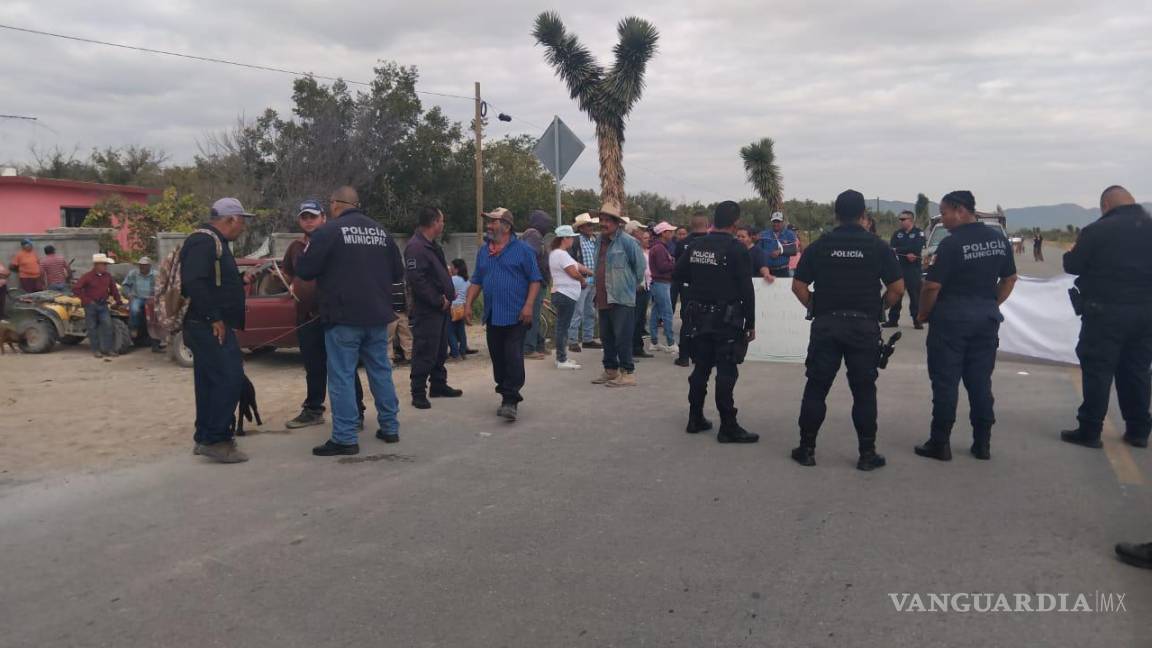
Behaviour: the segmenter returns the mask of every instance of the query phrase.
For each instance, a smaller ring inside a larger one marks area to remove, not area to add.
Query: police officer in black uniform
[[[899,267],[891,250],[881,239],[866,230],[866,203],[860,191],[848,190],[836,197],[835,210],[838,227],[822,236],[805,250],[793,280],[793,291],[801,303],[810,309],[813,319],[806,363],[808,380],[803,395],[799,419],[800,443],[790,456],[803,466],[815,466],[815,440],[826,414],[826,399],[843,359],[853,397],[852,416],[858,439],[859,458],[857,468],[866,472],[885,465],[885,458],[876,453],[877,415],[876,386],[881,341],[878,317],[883,305],[891,306],[900,300],[904,289]],[[887,288],[879,301],[881,283]]]
[[[455,290],[448,272],[446,259],[437,240],[444,231],[444,214],[434,207],[422,207],[418,216],[418,228],[405,247],[406,282],[412,295],[410,326],[413,338],[410,378],[413,407],[426,410],[432,406],[427,397],[460,397],[463,391],[447,385],[447,333],[450,322],[451,304],[455,297]]]
[[[914,213],[906,210],[899,214],[900,226],[890,239],[890,245],[898,260],[905,284],[905,291],[908,296],[910,314],[913,320],[915,329],[922,329],[924,325],[916,320],[918,313],[922,280],[921,256],[925,244],[924,233],[913,224]],[[902,300],[900,300],[889,310],[887,322],[882,326],[885,328],[894,328],[898,326]]]
[[[1083,401],[1078,413],[1079,427],[1075,430],[1061,432],[1063,441],[1099,449],[1102,424],[1108,409],[1111,386],[1114,377],[1120,407],[1126,426],[1124,440],[1133,447],[1147,447],[1152,421],[1150,410],[1152,351],[1152,219],[1124,187],[1114,186],[1106,189],[1101,198],[1101,219],[1083,228],[1074,248],[1063,256],[1064,271],[1077,276],[1076,285],[1080,294],[1081,331],[1077,351],[1082,370]]]
[[[999,229],[989,227],[978,221],[975,212],[975,199],[970,191],[953,191],[941,200],[942,225],[951,233],[940,244],[925,281],[918,320],[931,323],[927,341],[927,364],[933,392],[933,409],[929,440],[915,448],[916,455],[946,461],[951,460],[950,437],[954,422],[961,379],[968,393],[973,437],[971,452],[977,459],[990,460],[990,432],[995,421],[991,377],[995,365],[999,327],[1003,319],[998,307],[1010,294],[1016,281],[1016,268],[1011,245]]]
[[[706,212],[697,210],[690,219],[691,230],[678,247],[677,260],[689,250],[694,242],[707,235],[712,224]],[[691,339],[685,337],[681,332],[678,349],[678,357],[673,363],[678,366],[685,367],[690,366],[691,348]],[[682,333],[687,327],[688,314],[682,298],[680,315]],[[686,287],[681,286],[679,293],[682,297],[685,293]],[[674,279],[674,285],[680,285]]]
[[[686,251],[678,258],[672,281],[687,285],[683,308],[687,315],[681,339],[689,339],[694,368],[689,379],[689,419],[686,432],[695,433],[712,429],[712,424],[702,415],[707,387],[713,367],[717,370],[715,401],[722,421],[716,439],[722,443],[756,443],[760,437],[743,429],[738,423],[733,391],[738,378],[738,365],[742,362],[748,344],[755,336],[755,308],[750,259],[746,248],[734,237],[740,214],[739,205],[731,200],[719,204],[715,210],[712,233],[694,239]]]

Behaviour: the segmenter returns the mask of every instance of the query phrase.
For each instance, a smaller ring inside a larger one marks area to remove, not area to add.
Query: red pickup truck
[[[280,269],[279,261],[271,259],[245,259],[237,258],[236,262],[242,274],[246,276],[245,293],[245,330],[236,332],[240,346],[253,352],[263,352],[281,348],[290,348],[299,346],[295,335],[296,322],[296,306],[294,297],[289,293]],[[180,366],[191,367],[194,362],[193,355],[183,341],[181,332],[168,339],[168,350],[170,358]],[[154,337],[162,339],[153,311],[149,308],[149,330]]]

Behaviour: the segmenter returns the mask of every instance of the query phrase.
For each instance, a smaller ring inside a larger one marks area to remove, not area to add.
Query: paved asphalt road
[[[814,469],[790,462],[804,370],[796,365],[744,364],[737,395],[742,421],[764,437],[758,446],[734,447],[683,433],[687,373],[664,358],[642,361],[637,388],[620,391],[590,385],[592,368],[573,374],[532,362],[521,421],[509,425],[495,418],[496,399],[479,367],[462,380],[466,397],[420,412],[404,406],[399,446],[364,439],[362,462],[346,463],[309,456],[322,430],[253,436],[243,442],[254,459],[241,466],[212,465],[187,455],[105,474],[47,480],[0,489],[0,646],[880,646],[1152,646],[1152,573],[1123,566],[1110,555],[1115,540],[1152,540],[1152,455],[1112,443],[1106,453],[1059,443],[1057,431],[1073,423],[1078,396],[1075,370],[1064,367],[1001,360],[994,379],[999,403],[991,463],[967,456],[968,426],[958,425],[956,459],[947,465],[914,457],[911,447],[925,438],[930,404],[921,332],[907,328],[892,367],[880,377],[880,449],[890,459],[887,469],[858,473],[844,378],[834,387]],[[890,593],[1088,593],[1125,593],[1125,613],[966,613],[896,612]],[[268,359],[294,371],[290,353]]]

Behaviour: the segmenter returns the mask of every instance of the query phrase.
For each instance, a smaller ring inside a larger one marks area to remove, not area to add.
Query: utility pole
[[[475,142],[475,180],[476,202],[476,228],[479,241],[483,239],[484,228],[483,221],[484,198],[483,175],[482,130],[482,105],[479,82],[475,82],[475,113],[474,120]]]

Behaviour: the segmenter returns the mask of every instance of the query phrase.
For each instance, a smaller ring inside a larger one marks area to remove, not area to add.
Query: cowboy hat
[[[622,209],[619,203],[613,200],[606,200],[598,211],[598,215],[602,217],[605,216],[611,217],[623,223],[626,223],[630,221],[626,217],[622,216]]]
[[[575,219],[574,223],[574,227],[579,227],[583,225],[590,224],[599,224],[599,219],[592,216],[588,213],[583,213],[578,215]]]

